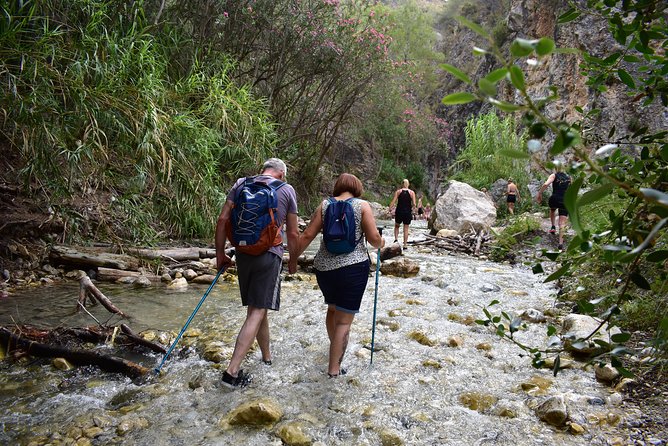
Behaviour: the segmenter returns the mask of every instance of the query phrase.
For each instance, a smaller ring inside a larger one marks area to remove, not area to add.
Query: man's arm
[[[227,200],[219,216],[216,227],[215,236],[215,244],[217,264],[217,269],[220,269],[225,266],[229,266],[232,262],[225,252],[226,238],[226,232],[234,202]]]
[[[394,205],[398,198],[399,191],[397,190],[394,195],[388,207],[391,209]]]

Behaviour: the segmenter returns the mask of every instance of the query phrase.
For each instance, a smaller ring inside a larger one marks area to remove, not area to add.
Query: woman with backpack
[[[308,226],[300,236],[296,257],[302,253],[319,233],[323,233],[321,244],[314,260],[314,267],[317,280],[327,305],[326,328],[330,342],[329,353],[328,376],[335,377],[346,373],[341,365],[347,346],[351,324],[360,307],[369,276],[370,266],[369,256],[364,239],[376,249],[384,247],[384,241],[377,228],[371,207],[368,202],[359,198],[363,192],[362,182],[355,176],[344,172],[338,178],[334,186],[332,197],[322,202],[315,211]],[[343,236],[333,234],[344,231]]]
[[[551,228],[549,232],[553,235],[556,231],[555,224],[555,216],[557,209],[559,217],[558,222],[559,226],[558,247],[559,251],[563,249],[565,227],[568,220],[568,212],[564,204],[564,196],[566,191],[570,185],[571,179],[569,175],[563,172],[563,167],[561,163],[556,163],[556,171],[552,173],[538,191],[536,198],[537,202],[541,204],[543,191],[551,184],[553,191],[548,201],[550,209],[550,214]]]

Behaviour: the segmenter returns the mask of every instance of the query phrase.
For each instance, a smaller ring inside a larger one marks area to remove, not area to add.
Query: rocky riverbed
[[[424,445],[472,445],[477,444],[532,445],[540,444],[589,445],[666,444],[659,430],[647,431],[648,420],[657,417],[627,396],[634,382],[598,374],[592,365],[562,357],[564,369],[555,377],[550,369],[534,369],[519,349],[474,321],[483,318],[482,308],[494,300],[500,302],[489,310],[527,316],[516,334],[518,341],[541,348],[548,344],[547,325],[561,329],[569,309],[558,305],[555,286],[545,283],[526,266],[501,264],[411,245],[401,260],[419,268],[410,278],[384,274],[379,279],[374,359],[369,364],[375,280],[371,276],[361,312],[355,319],[344,365],[349,374],[332,380],[326,376],[327,338],[324,326],[325,308],[313,276],[304,270],[283,282],[281,311],[270,315],[274,365],[262,365],[258,350],[250,353],[243,367],[254,375],[253,383],[246,389],[231,391],[220,385],[220,376],[232,350],[235,337],[244,316],[233,275],[216,286],[160,375],[139,383],[84,367],[61,371],[51,361],[24,359],[17,362],[2,361],[0,380],[3,430],[0,436],[2,444],[155,444]],[[120,308],[134,316],[130,323],[135,330],[166,343],[179,330],[207,287],[199,284],[173,290],[161,285],[141,289],[97,284]],[[76,286],[27,289],[24,295],[12,294],[1,301],[4,325],[13,320],[46,324],[77,324],[86,316],[71,316],[76,298]],[[139,353],[131,358],[153,368],[162,358],[158,355]]]

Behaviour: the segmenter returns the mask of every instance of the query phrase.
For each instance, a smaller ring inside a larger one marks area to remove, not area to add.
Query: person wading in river
[[[407,250],[407,245],[409,234],[409,226],[412,220],[413,210],[416,206],[416,199],[414,191],[409,188],[409,179],[404,179],[402,183],[402,187],[396,191],[390,203],[389,207],[391,212],[395,203],[397,203],[396,208],[394,211],[395,218],[394,235],[394,242],[398,243],[399,231],[401,224],[403,224],[403,248]]]
[[[279,233],[270,247],[258,255],[244,254],[237,248],[235,255],[242,305],[247,307],[246,318],[237,337],[232,357],[222,379],[223,383],[229,387],[244,387],[250,383],[251,377],[240,368],[242,362],[253,343],[257,339],[264,364],[271,365],[270,340],[269,326],[267,314],[269,309],[278,311],[280,306],[280,275],[282,266],[283,244]],[[283,160],[272,158],[264,163],[260,175],[247,178],[239,178],[229,192],[224,206],[218,219],[215,236],[216,256],[218,269],[229,266],[232,261],[225,252],[225,248],[234,208],[238,193],[249,183],[260,183],[274,186],[277,202],[275,221],[279,228],[285,227],[289,253],[295,252],[298,245],[298,224],[296,195],[293,187],[284,182],[287,169]],[[289,270],[291,274],[296,271],[298,255],[291,255],[289,261]]]
[[[564,196],[566,191],[570,185],[571,179],[569,175],[563,172],[563,165],[559,162],[555,162],[555,172],[551,174],[540,188],[536,197],[536,202],[541,203],[543,191],[551,184],[553,191],[548,201],[550,212],[549,214],[551,223],[551,227],[549,231],[552,235],[556,232],[555,223],[555,216],[557,209],[559,218],[558,221],[559,228],[558,243],[558,249],[563,250],[565,228],[568,220],[568,212],[564,204]]]
[[[351,174],[343,173],[337,179],[332,194],[333,199],[337,202],[349,199],[353,209],[355,224],[355,242],[351,252],[337,254],[329,251],[324,236],[314,260],[314,267],[317,280],[327,305],[326,324],[327,333],[330,341],[328,371],[329,377],[335,377],[346,373],[341,364],[347,347],[350,329],[355,315],[359,310],[368,279],[370,267],[369,255],[363,237],[376,249],[384,247],[384,240],[378,231],[371,207],[367,201],[359,199],[363,191],[363,185],[357,177]],[[331,198],[323,201],[314,212],[307,228],[299,237],[299,248],[294,255],[299,256],[322,230],[328,207],[335,205]]]

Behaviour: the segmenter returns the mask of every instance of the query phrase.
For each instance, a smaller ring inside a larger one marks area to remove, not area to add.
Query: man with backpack
[[[398,243],[399,229],[401,224],[403,224],[403,249],[407,249],[407,245],[409,234],[409,226],[412,220],[413,213],[413,209],[416,208],[416,201],[415,192],[409,188],[409,179],[404,179],[402,183],[402,187],[396,191],[389,205],[391,211],[396,202],[396,208],[394,214],[395,218],[394,235],[394,242]]]
[[[287,167],[281,159],[271,158],[264,163],[260,174],[253,177],[239,178],[229,192],[216,226],[215,243],[218,270],[233,263],[225,251],[226,241],[230,241],[234,247],[240,292],[243,306],[247,307],[246,318],[237,337],[232,357],[222,379],[224,385],[234,388],[247,386],[252,378],[241,369],[241,364],[253,343],[257,339],[264,364],[271,365],[269,325],[267,316],[268,310],[278,311],[280,306],[280,277],[283,256],[282,229],[284,223],[288,249],[290,253],[289,266],[290,274],[296,271],[298,240],[298,224],[296,194],[292,186],[285,182]]]
[[[558,245],[559,250],[563,249],[565,227],[568,219],[568,212],[564,204],[564,196],[566,191],[570,185],[571,181],[570,176],[563,171],[563,167],[561,163],[555,161],[556,171],[552,173],[538,191],[536,198],[537,203],[541,203],[543,191],[551,184],[553,191],[548,201],[550,213],[551,228],[549,232],[553,235],[556,231],[555,224],[555,215],[558,209],[559,220],[558,221],[559,226]]]

